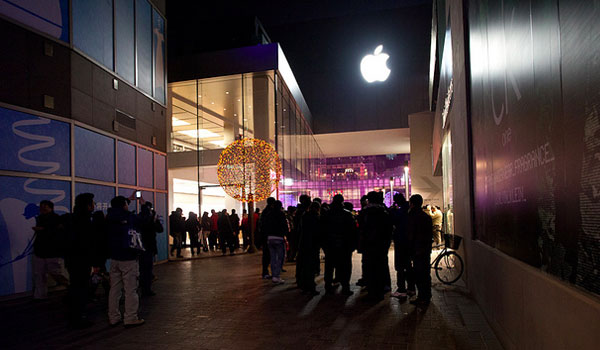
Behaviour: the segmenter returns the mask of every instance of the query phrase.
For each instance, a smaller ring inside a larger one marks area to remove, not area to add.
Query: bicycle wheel
[[[435,264],[435,272],[437,277],[442,283],[447,284],[451,284],[455,282],[462,276],[464,269],[463,260],[456,252],[452,251],[447,251],[440,256],[437,260]]]

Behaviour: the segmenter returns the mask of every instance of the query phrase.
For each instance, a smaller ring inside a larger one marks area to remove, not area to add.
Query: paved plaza
[[[98,293],[98,301],[89,304],[89,317],[94,323],[93,327],[83,330],[68,330],[64,311],[64,292],[54,292],[48,300],[35,302],[25,298],[0,302],[2,348],[81,349],[328,349],[502,349],[480,311],[463,286],[444,286],[433,277],[433,301],[427,309],[421,310],[406,302],[387,296],[383,301],[376,304],[364,301],[365,291],[354,285],[355,294],[349,298],[339,294],[340,288],[335,295],[324,295],[322,275],[317,278],[320,295],[312,298],[301,294],[294,284],[294,265],[286,264],[282,277],[287,281],[281,286],[260,278],[260,254],[249,255],[221,256],[165,263],[154,267],[158,279],[154,284],[156,296],[141,299],[141,316],[147,323],[138,328],[110,327],[106,315],[106,303],[102,289]],[[352,284],[356,282],[360,273],[360,256],[355,254]],[[389,262],[393,267],[393,252]]]

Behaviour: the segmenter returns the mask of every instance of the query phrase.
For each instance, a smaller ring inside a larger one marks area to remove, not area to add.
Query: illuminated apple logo
[[[382,52],[383,46],[379,44],[374,51],[373,55],[370,54],[365,56],[361,61],[360,68],[364,79],[369,83],[377,81],[385,81],[388,77],[391,71],[387,66],[387,60],[389,59],[389,55]]]

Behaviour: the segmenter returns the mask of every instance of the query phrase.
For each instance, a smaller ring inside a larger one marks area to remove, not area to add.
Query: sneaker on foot
[[[145,320],[143,319],[138,319],[132,322],[125,323],[124,326],[125,328],[129,328],[139,326],[144,324],[145,322]]]
[[[400,292],[396,291],[391,294],[392,297],[401,298],[407,298],[407,296],[408,296],[406,292]]]
[[[272,282],[276,284],[280,284],[284,283],[284,280],[280,279],[282,278],[273,277],[272,280]]]
[[[268,274],[264,274],[262,277],[262,279],[268,279],[272,277]]]

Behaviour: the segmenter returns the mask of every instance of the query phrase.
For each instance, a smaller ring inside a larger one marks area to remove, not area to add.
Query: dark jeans
[[[78,262],[73,262],[67,269],[69,273],[70,282],[68,290],[68,296],[69,300],[68,305],[68,311],[69,321],[73,324],[77,324],[83,320],[85,307],[88,300],[90,285],[91,266]]]
[[[334,269],[336,279],[338,280],[344,289],[348,289],[352,270],[352,252],[339,252],[336,251],[332,252],[326,252],[325,257],[325,272],[324,279],[326,287],[331,285],[333,283]]]
[[[386,291],[383,289],[391,284],[389,280],[390,278],[389,271],[387,250],[377,249],[366,249],[363,255],[364,259],[366,276],[367,288],[369,294],[376,297],[382,297]]]
[[[196,254],[200,254],[200,245],[198,239],[198,233],[194,233],[190,232],[189,234],[190,238],[190,246],[191,254],[194,255],[194,249],[196,249]]]
[[[415,291],[415,287],[414,274],[412,263],[408,252],[404,249],[400,248],[400,244],[394,244],[395,248],[394,261],[395,269],[397,273],[397,287],[399,292],[405,292],[408,290]]]
[[[140,256],[139,262],[140,276],[139,280],[140,282],[140,286],[142,293],[151,293],[151,287],[153,276],[153,264],[154,252],[144,251]]]
[[[218,231],[210,231],[210,233],[208,237],[209,242],[209,246],[211,250],[216,250],[217,244]]]
[[[429,301],[431,298],[431,286],[430,263],[430,255],[422,255],[413,257],[415,281],[418,291],[418,299],[420,300]]]
[[[178,257],[181,256],[182,242],[182,234],[179,232],[176,232],[172,233],[173,240],[173,244],[171,248],[171,256],[175,250],[177,251],[177,255]]]
[[[228,246],[230,250],[230,253],[233,253],[235,248],[234,247],[233,238],[233,234],[229,232],[225,232],[220,234],[219,237],[220,246],[223,253],[224,255],[226,252]]]

